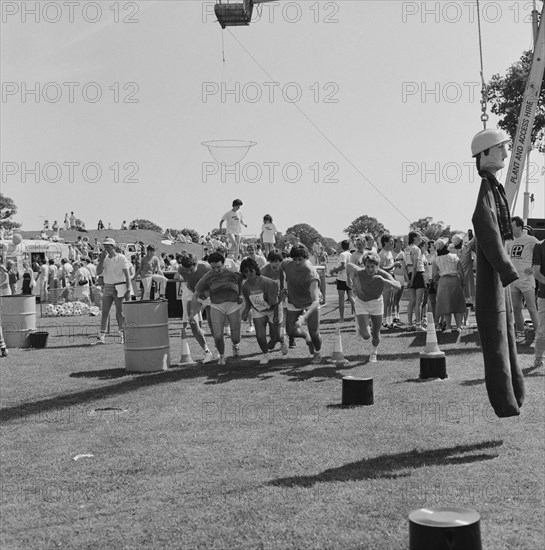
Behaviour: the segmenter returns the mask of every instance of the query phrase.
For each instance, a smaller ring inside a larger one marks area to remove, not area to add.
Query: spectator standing
[[[533,270],[533,274],[539,285],[537,301],[538,311],[538,322],[535,343],[535,350],[534,367],[543,367],[545,359],[545,240],[534,246],[532,266]]]
[[[76,218],[73,211],[72,210],[70,217],[69,222],[70,220],[70,229],[75,230],[76,228]]]
[[[97,275],[103,277],[104,284],[102,300],[102,314],[100,330],[100,334],[98,338],[97,344],[104,344],[111,306],[115,303],[116,315],[121,343],[124,343],[122,304],[122,299],[129,302],[131,294],[131,283],[130,272],[131,264],[123,254],[116,252],[116,244],[114,239],[110,238],[106,238],[103,243],[104,251],[100,253],[99,262],[97,268]],[[123,291],[117,289],[118,285]]]
[[[517,337],[524,341],[525,337],[525,327],[523,314],[522,312],[524,300],[532,321],[535,331],[538,325],[538,315],[535,297],[535,281],[533,273],[533,250],[535,246],[539,241],[533,236],[523,233],[524,221],[518,216],[513,216],[511,222],[514,239],[507,242],[507,251],[510,259],[518,274],[518,279],[511,283],[509,286],[511,292]]]

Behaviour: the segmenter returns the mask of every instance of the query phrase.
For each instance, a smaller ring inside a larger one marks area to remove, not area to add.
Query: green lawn
[[[50,339],[46,350],[11,350],[11,358],[1,361],[2,435],[1,460],[2,482],[1,549],[97,548],[264,549],[408,549],[408,513],[417,507],[468,506],[480,512],[483,548],[494,550],[533,550],[543,547],[544,445],[544,371],[531,368],[533,348],[521,346],[519,358],[525,370],[528,396],[520,417],[498,420],[488,403],[476,330],[470,328],[457,340],[455,335],[439,335],[439,345],[447,355],[448,380],[419,381],[419,354],[425,343],[425,334],[398,332],[383,335],[378,364],[368,364],[362,340],[356,339],[351,321],[342,327],[342,342],[349,365],[341,369],[329,364],[312,365],[303,340],[285,359],[278,351],[269,365],[261,368],[254,335],[244,335],[240,361],[228,360],[227,366],[179,365],[181,322],[170,323],[172,367],[168,372],[134,375],[125,373],[123,347],[111,336],[106,346],[89,346],[98,324],[97,317],[39,318],[41,327],[50,327]],[[374,378],[375,406],[341,409],[341,377],[350,374]],[[323,308],[324,355],[330,355],[335,344],[336,290],[328,284],[328,302]],[[192,338],[189,345],[195,360],[203,356]],[[73,460],[79,454],[94,455]]]

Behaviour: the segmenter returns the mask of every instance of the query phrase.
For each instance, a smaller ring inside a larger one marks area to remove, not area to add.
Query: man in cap
[[[509,211],[509,206],[504,189],[494,175],[503,168],[507,154],[507,144],[510,140],[504,131],[493,129],[485,129],[474,136],[471,146],[472,155],[476,160],[476,165],[482,180],[472,221],[475,229],[477,265],[476,296],[476,317],[484,358],[486,386],[490,402],[498,418],[519,415],[525,392],[523,375],[518,364],[513,315],[510,291],[506,287],[517,279],[518,275],[505,249],[505,241],[513,239],[513,233]]]
[[[97,275],[102,276],[104,283],[102,302],[102,314],[100,332],[98,339],[97,344],[104,344],[109,316],[110,311],[113,303],[115,303],[116,311],[116,315],[121,343],[125,342],[124,341],[122,307],[122,299],[126,301],[130,300],[131,292],[131,284],[130,273],[131,263],[123,254],[116,252],[116,243],[114,239],[110,238],[106,238],[102,244],[104,249],[99,256],[99,262],[97,268]]]

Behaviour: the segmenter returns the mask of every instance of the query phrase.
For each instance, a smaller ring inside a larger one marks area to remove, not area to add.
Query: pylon
[[[186,335],[185,328],[182,328],[182,348],[180,364],[193,364],[196,362],[192,358],[188,343],[187,337]]]
[[[427,355],[431,355],[444,354],[439,350],[438,344],[435,326],[433,314],[428,311],[427,316],[426,346],[423,353]]]
[[[334,350],[331,356],[331,362],[336,364],[337,366],[344,365],[348,362],[344,356],[343,352],[341,336],[340,332],[340,328],[338,325],[336,328],[336,334],[337,340],[334,346]]]
[[[446,362],[445,353],[440,350],[438,346],[433,314],[428,312],[427,315],[427,321],[428,323],[426,335],[426,345],[424,351],[420,353],[420,379],[435,378],[439,378],[444,379],[448,377],[446,371]]]

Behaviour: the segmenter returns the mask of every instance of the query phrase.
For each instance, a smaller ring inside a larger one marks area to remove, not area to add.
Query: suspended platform
[[[215,6],[215,14],[222,28],[224,29],[228,26],[246,26],[250,23],[254,4],[253,0],[243,0],[243,2],[231,2],[218,0],[220,1]]]

